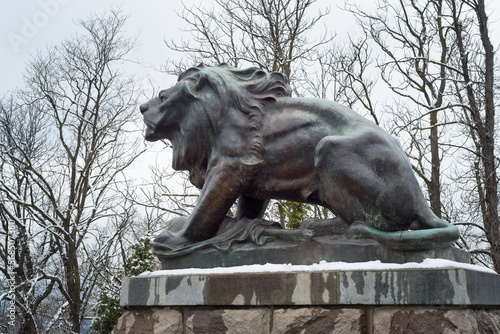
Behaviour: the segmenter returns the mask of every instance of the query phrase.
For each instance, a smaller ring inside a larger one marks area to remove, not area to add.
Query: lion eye
[[[162,92],[160,92],[159,97],[160,101],[163,102],[167,99],[167,96]]]

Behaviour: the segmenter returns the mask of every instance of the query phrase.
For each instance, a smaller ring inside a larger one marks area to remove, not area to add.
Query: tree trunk
[[[23,314],[23,321],[20,326],[18,333],[31,334],[38,334],[33,318],[26,314]]]
[[[498,181],[495,163],[495,142],[494,138],[495,124],[494,83],[494,49],[489,37],[487,22],[488,18],[486,14],[484,0],[478,0],[474,9],[478,18],[481,39],[484,50],[485,71],[484,94],[485,117],[483,131],[480,137],[482,146],[481,157],[483,161],[484,171],[485,198],[486,204],[486,212],[483,218],[487,238],[491,246],[490,252],[495,270],[500,273],[500,222],[498,208],[499,201],[498,196]]]
[[[430,204],[431,208],[436,215],[441,219],[441,195],[440,172],[440,168],[441,162],[439,154],[439,137],[437,123],[437,113],[438,112],[434,111],[430,113],[431,122],[430,123],[430,137],[431,159],[431,181],[429,187],[429,194]]]
[[[71,328],[74,333],[80,333],[81,321],[81,293],[80,274],[77,255],[75,246],[69,238],[67,238],[68,242],[67,247],[67,252],[68,256],[65,260],[65,265],[67,288],[67,292],[70,299],[69,304],[69,315],[71,324]]]
[[[495,164],[495,144],[494,140],[495,120],[495,111],[493,87],[494,81],[494,50],[488,35],[487,16],[485,11],[484,0],[478,0],[477,2],[471,3],[466,2],[474,11],[478,19],[481,40],[484,51],[484,117],[481,116],[469,72],[468,56],[463,42],[462,25],[457,16],[457,8],[453,8],[454,20],[453,25],[457,38],[457,44],[461,60],[462,73],[466,89],[471,119],[470,131],[476,132],[479,143],[477,152],[482,164],[482,187],[484,191],[484,203],[481,203],[481,208],[484,228],[486,232],[486,237],[490,245],[490,253],[495,271],[500,272],[500,222],[498,214],[498,181]]]

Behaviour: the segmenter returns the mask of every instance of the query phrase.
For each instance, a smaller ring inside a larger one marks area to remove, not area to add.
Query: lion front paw
[[[167,230],[161,233],[155,240],[155,244],[161,244],[163,248],[175,250],[180,248],[187,247],[193,243],[181,232],[173,233]]]
[[[184,234],[185,226],[187,222],[187,217],[179,217],[166,223],[167,227],[162,233],[155,238],[154,242],[157,244],[161,244],[163,248],[172,249],[176,249],[190,245],[192,243]]]

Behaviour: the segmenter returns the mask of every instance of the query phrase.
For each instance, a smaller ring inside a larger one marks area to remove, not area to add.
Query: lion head
[[[257,68],[240,69],[224,64],[214,67],[207,67],[201,64],[187,70],[179,75],[177,84],[168,89],[160,91],[158,96],[140,106],[146,127],[145,134],[145,139],[149,141],[156,141],[162,139],[167,139],[171,141],[174,151],[173,168],[180,170],[191,170],[199,167],[206,168],[208,156],[213,148],[222,127],[233,126],[236,130],[236,125],[230,123],[228,115],[229,111],[241,113],[247,124],[243,128],[248,139],[249,147],[238,154],[242,160],[249,164],[256,164],[261,160],[262,144],[261,128],[267,104],[271,103],[280,97],[291,96],[291,89],[287,82],[286,76],[277,72],[269,73]],[[240,125],[238,131],[243,131]]]

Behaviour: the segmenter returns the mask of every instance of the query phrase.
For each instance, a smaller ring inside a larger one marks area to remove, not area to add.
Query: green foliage
[[[124,308],[119,305],[119,295],[116,291],[106,290],[102,290],[98,298],[96,306],[95,305],[94,310],[96,317],[92,323],[92,330],[98,333],[103,334],[107,334],[111,333],[117,322],[124,310]]]
[[[120,306],[119,301],[119,284],[116,286],[103,287],[94,308],[95,316],[91,329],[100,334],[107,334],[111,333],[119,318],[124,311],[124,308]],[[124,276],[136,276],[146,271],[154,271],[154,258],[151,249],[151,242],[149,238],[141,239],[139,242],[131,246],[132,254],[126,261],[124,268]],[[121,277],[116,280],[121,282]]]
[[[284,217],[286,224],[286,228],[294,229],[299,228],[303,221],[309,216],[307,212],[311,210],[310,206],[302,203],[287,201],[285,201],[280,204],[283,210]]]
[[[139,243],[135,244],[131,247],[133,252],[131,257],[126,260],[125,267],[125,276],[136,276],[146,271],[154,271],[154,257],[152,253],[151,246],[151,242],[149,238],[140,239]]]

